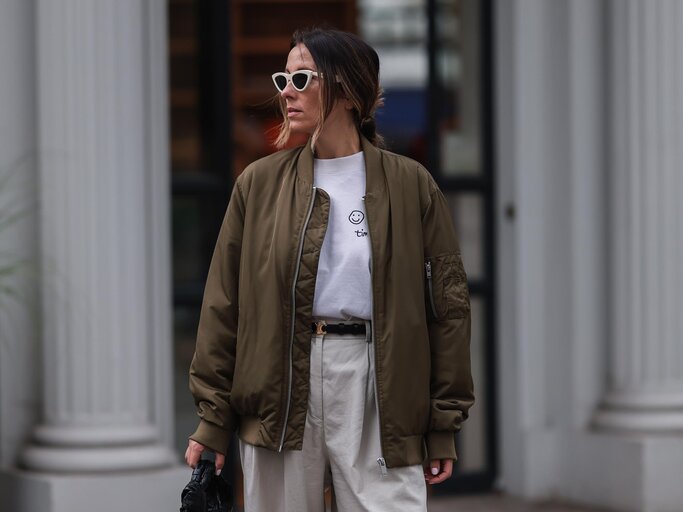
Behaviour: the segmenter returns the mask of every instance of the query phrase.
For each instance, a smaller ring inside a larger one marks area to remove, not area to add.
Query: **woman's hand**
[[[191,439],[190,438],[185,455],[185,461],[193,470],[199,462],[201,455],[204,450],[213,451],[203,445]],[[216,474],[220,475],[225,462],[225,455],[215,451],[215,458]]]
[[[431,485],[440,483],[451,477],[453,466],[453,459],[436,459],[431,461],[430,465],[424,472],[426,482]]]

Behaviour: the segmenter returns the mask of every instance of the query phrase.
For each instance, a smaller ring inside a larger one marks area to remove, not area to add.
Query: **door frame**
[[[494,0],[481,0],[480,39],[482,60],[480,69],[481,97],[481,153],[482,171],[479,175],[445,177],[440,162],[440,141],[438,126],[442,103],[440,99],[444,93],[439,81],[439,72],[437,64],[438,41],[437,28],[437,0],[427,0],[428,37],[427,41],[428,63],[427,165],[436,182],[444,193],[470,193],[479,195],[482,199],[483,237],[483,278],[469,281],[470,295],[482,299],[486,320],[483,326],[485,382],[475,383],[478,388],[486,387],[485,426],[486,468],[482,471],[459,474],[457,460],[454,469],[454,477],[434,488],[434,494],[452,494],[491,491],[498,473],[498,422],[496,344],[496,261],[495,168],[494,101],[494,17]]]

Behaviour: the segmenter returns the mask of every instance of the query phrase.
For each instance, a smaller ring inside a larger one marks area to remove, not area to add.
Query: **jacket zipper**
[[[367,214],[367,206],[366,209],[366,217],[368,221],[368,240],[370,244],[370,267],[373,301],[372,301],[371,324],[371,339],[375,357],[375,373],[373,381],[374,385],[375,404],[378,416],[378,426],[380,442],[380,455],[376,460],[380,470],[381,476],[384,477],[387,475],[387,468],[385,459],[383,455],[383,442],[381,426],[381,419],[379,403],[377,376],[377,346],[375,338],[375,319],[374,314],[375,310],[374,299],[374,268],[373,261],[372,240],[370,234],[370,220]],[[363,201],[366,202],[366,196],[363,196]]]
[[[283,448],[291,402],[292,380],[292,368],[293,364],[292,359],[293,341],[294,337],[296,309],[295,304],[296,288],[300,267],[304,241],[305,232],[311,217],[313,207],[316,195],[317,187],[312,187],[312,195],[305,220],[300,235],[299,244],[296,261],[296,264],[292,286],[292,302],[291,327],[288,356],[289,367],[288,376],[288,383],[287,400],[281,438],[278,452],[281,452]]]
[[[430,304],[431,308],[434,318],[438,317],[434,301],[433,292],[432,273],[431,260],[427,259],[425,263],[426,278],[427,278],[429,296]]]
[[[380,416],[377,376],[377,350],[375,338],[374,319],[374,303],[371,318],[371,338],[375,355],[375,372],[374,379],[375,403],[378,415],[378,426],[380,441],[380,455],[376,461],[379,466],[381,475],[384,478],[387,474],[387,468],[382,447],[383,443]],[[372,276],[372,263],[371,265],[371,278]],[[372,255],[371,257],[371,263],[372,261]]]

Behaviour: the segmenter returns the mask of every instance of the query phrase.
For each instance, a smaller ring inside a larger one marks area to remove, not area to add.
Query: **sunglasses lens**
[[[292,82],[294,86],[297,90],[302,90],[306,87],[308,79],[308,75],[304,73],[294,73],[292,76]]]
[[[280,76],[276,76],[274,80],[277,88],[282,92],[285,88],[287,84],[287,79],[285,76],[279,75]]]

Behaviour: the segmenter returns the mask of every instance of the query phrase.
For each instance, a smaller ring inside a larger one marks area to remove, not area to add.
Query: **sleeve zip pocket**
[[[428,288],[428,295],[432,313],[434,318],[438,318],[434,300],[433,284],[432,279],[432,267],[431,260],[427,259],[425,262],[425,270]]]
[[[463,318],[469,314],[470,306],[467,279],[459,253],[454,252],[427,257],[424,262],[427,289],[426,293],[433,320],[438,322],[447,319]]]

